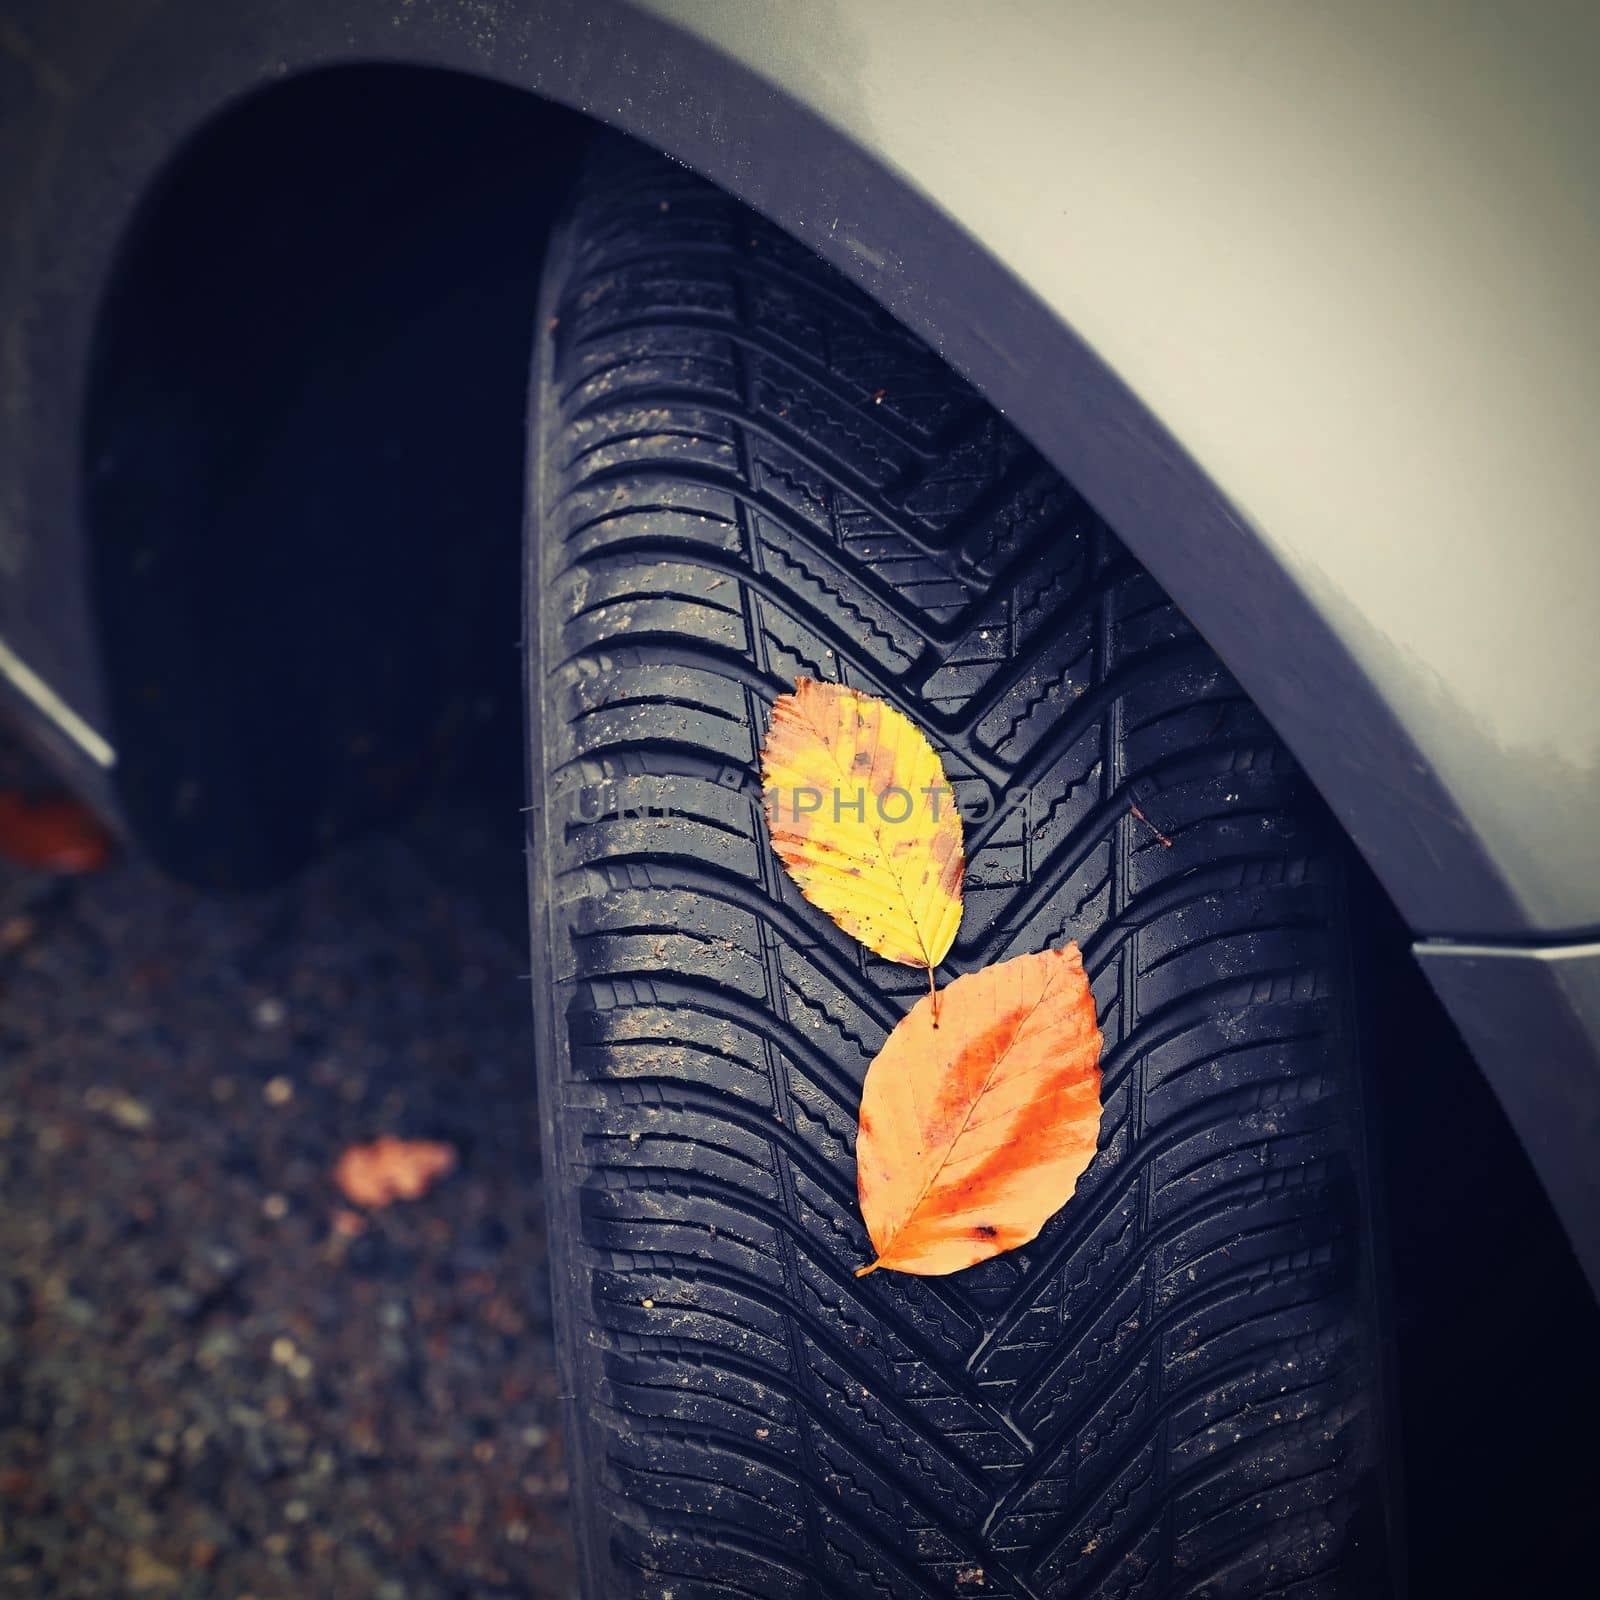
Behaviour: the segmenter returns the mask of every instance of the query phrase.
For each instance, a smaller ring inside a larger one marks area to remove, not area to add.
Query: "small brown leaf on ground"
[[[14,791],[0,791],[0,854],[21,865],[63,874],[88,873],[102,868],[111,856],[112,838],[105,826],[80,802],[64,796],[30,798]]]
[[[371,1209],[382,1208],[398,1200],[414,1200],[425,1194],[435,1182],[453,1170],[457,1159],[454,1147],[445,1143],[383,1136],[369,1143],[348,1147],[339,1157],[333,1176],[343,1196],[354,1205]]]

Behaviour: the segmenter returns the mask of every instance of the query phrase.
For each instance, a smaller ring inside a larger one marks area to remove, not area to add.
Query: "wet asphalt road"
[[[430,867],[416,839],[404,832],[352,848],[272,896],[238,903],[202,897],[125,858],[86,878],[61,878],[0,863],[0,1596],[428,1600],[457,1596],[567,1597],[573,1593],[565,1469],[550,1327],[525,955]],[[330,1176],[341,1149],[386,1134],[449,1141],[458,1169],[423,1198],[360,1217],[345,1204]],[[15,751],[0,751],[0,778],[17,776]]]

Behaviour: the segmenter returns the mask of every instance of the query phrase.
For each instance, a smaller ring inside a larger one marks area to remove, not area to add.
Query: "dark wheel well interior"
[[[518,705],[519,549],[531,326],[544,238],[587,122],[516,90],[449,72],[385,66],[331,69],[288,82],[234,105],[184,147],[135,220],[100,319],[83,432],[92,583],[123,812],[143,845],[174,875],[216,887],[257,888],[277,881],[338,840],[409,809],[445,775],[491,762],[510,791],[521,786],[517,750],[476,736]]]
[[[526,397],[537,278],[549,228],[591,123],[515,90],[437,70],[361,65],[311,74],[238,102],[192,140],[148,199],[127,241],[102,312],[82,436],[92,584],[123,811],[143,846],[175,876],[222,889],[270,886],[340,840],[389,820],[462,783],[512,826],[522,791],[519,640]],[[1510,1521],[1561,1569],[1564,1536],[1582,1523],[1538,1505],[1550,1482],[1518,1467],[1579,1437],[1598,1412],[1585,1352],[1596,1314],[1525,1156],[1406,953],[1406,932],[1375,885],[1367,884],[1382,1010],[1375,1030],[1400,1277],[1395,1287],[1415,1566],[1432,1577],[1469,1558],[1456,1535],[1463,1520]],[[521,915],[520,876],[501,869],[494,881]],[[1482,1391],[1468,1408],[1455,1399],[1474,1378]]]

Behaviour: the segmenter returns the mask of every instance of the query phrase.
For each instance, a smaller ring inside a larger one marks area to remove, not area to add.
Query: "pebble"
[[[176,1587],[182,1580],[182,1575],[177,1569],[160,1559],[143,1547],[135,1546],[128,1554],[125,1572],[126,1585],[131,1593],[144,1594]]]
[[[146,1132],[154,1121],[153,1113],[146,1103],[124,1092],[95,1085],[85,1092],[84,1099],[85,1108],[104,1117],[119,1127],[132,1132]]]
[[[282,1026],[287,1017],[287,1009],[282,1001],[274,997],[268,997],[258,1001],[253,1010],[253,1018],[257,1026],[265,1030],[273,1030]]]

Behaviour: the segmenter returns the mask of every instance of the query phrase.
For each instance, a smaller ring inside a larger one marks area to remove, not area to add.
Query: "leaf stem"
[[[876,1259],[871,1263],[855,1270],[854,1275],[858,1278],[865,1276],[877,1270],[881,1264],[881,1259]]]
[[[935,975],[933,966],[930,962],[928,966],[929,993],[932,1009],[932,1025],[936,1030],[939,1025],[939,997],[935,982]]]

